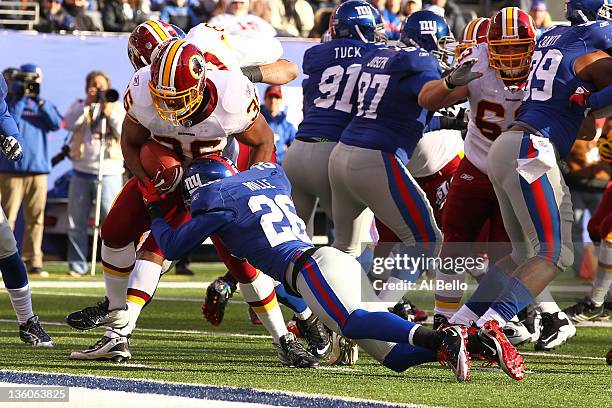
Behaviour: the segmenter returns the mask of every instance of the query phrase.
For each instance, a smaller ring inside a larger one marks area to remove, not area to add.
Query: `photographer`
[[[65,115],[65,128],[73,132],[69,148],[69,156],[73,163],[73,175],[70,182],[68,196],[69,200],[68,211],[69,227],[68,236],[69,240],[67,257],[69,265],[68,275],[81,276],[87,271],[88,239],[88,221],[90,213],[95,204],[98,172],[102,171],[101,217],[102,221],[107,214],[115,197],[123,185],[122,175],[124,171],[120,142],[120,134],[125,112],[121,103],[117,102],[118,95],[117,91],[110,89],[110,78],[103,71],[91,71],[86,78],[86,97],[75,101]],[[99,166],[102,130],[101,125],[103,116],[106,117],[105,148],[101,170]]]
[[[60,129],[62,119],[54,104],[39,97],[42,80],[42,70],[33,64],[25,64],[13,73],[11,94],[7,98],[9,111],[14,119],[24,140],[22,160],[15,162],[0,157],[0,183],[1,201],[10,225],[14,229],[19,210],[23,202],[25,225],[25,229],[22,255],[30,274],[47,275],[42,268],[43,264],[42,244],[47,187],[47,178],[51,168],[49,158],[47,133]]]

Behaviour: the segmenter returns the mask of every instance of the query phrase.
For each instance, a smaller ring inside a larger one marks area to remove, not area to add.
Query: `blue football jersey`
[[[577,137],[579,128],[585,117],[585,110],[577,105],[569,107],[569,99],[578,86],[582,86],[592,91],[596,90],[593,84],[581,80],[574,72],[574,65],[577,59],[596,50],[605,50],[612,47],[612,25],[606,21],[595,21],[573,26],[557,26],[543,33],[538,42],[532,58],[530,75],[527,80],[525,95],[516,122],[540,133],[551,140],[558,150],[561,157],[566,157]]]
[[[357,82],[363,58],[372,51],[384,46],[351,39],[335,39],[310,48],[305,53],[303,59],[303,73],[309,76],[302,82],[304,100],[303,104],[304,118],[298,128],[296,138],[325,138],[334,141],[338,141],[343,130],[350,121],[356,110],[356,96],[353,91]]]
[[[193,216],[212,211],[228,211],[233,213],[233,221],[229,222],[216,231],[233,255],[246,260],[255,267],[279,281],[284,281],[284,273],[296,250],[313,246],[306,232],[306,225],[297,215],[291,198],[291,186],[281,166],[271,163],[259,163],[248,170],[229,177],[215,181],[196,190],[193,195],[190,209]]]
[[[356,115],[341,135],[341,141],[345,144],[398,154],[404,160],[408,159],[422,135],[425,126],[431,117],[431,113],[418,105],[418,94],[425,83],[440,78],[439,64],[435,58],[424,50],[412,47],[400,48],[393,47],[378,50],[365,59],[355,92],[358,100]]]

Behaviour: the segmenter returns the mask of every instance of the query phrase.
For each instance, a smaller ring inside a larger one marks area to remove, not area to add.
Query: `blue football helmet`
[[[412,14],[407,18],[402,27],[400,37],[400,42],[408,46],[420,47],[434,55],[439,61],[443,69],[449,69],[453,63],[456,44],[454,37],[445,19],[431,11],[427,10],[422,10]]]
[[[590,21],[594,21],[598,19],[598,13],[604,4],[605,3],[609,3],[609,1],[599,0],[565,0],[565,11],[566,19],[574,25],[584,23]]]
[[[380,42],[386,42],[386,38],[383,21],[379,11],[366,1],[358,0],[352,0],[340,4],[334,11],[330,19],[330,27],[329,31],[333,39],[338,38],[350,38],[360,40],[367,43]]]
[[[189,207],[192,195],[198,188],[216,180],[226,178],[238,173],[238,170],[231,160],[222,156],[213,154],[209,154],[201,157],[193,161],[190,165],[183,180],[183,193],[186,205]]]

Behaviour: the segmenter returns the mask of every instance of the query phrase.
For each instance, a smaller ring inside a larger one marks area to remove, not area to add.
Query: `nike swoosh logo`
[[[328,345],[321,349],[320,349],[317,347],[316,351],[317,353],[322,355],[322,354],[326,353],[329,348],[330,348],[330,344],[328,344]]]
[[[452,336],[457,337],[458,335],[458,334],[455,330],[451,330],[450,332]]]

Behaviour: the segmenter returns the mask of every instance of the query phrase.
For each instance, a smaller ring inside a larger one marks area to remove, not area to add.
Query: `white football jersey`
[[[276,36],[276,30],[267,22],[258,16],[250,14],[241,16],[225,13],[216,16],[209,20],[209,23],[215,25],[225,28],[230,34],[242,34],[252,36],[265,36],[272,37]]]
[[[208,117],[199,123],[187,127],[188,119],[184,120],[182,125],[176,126],[160,117],[153,103],[148,87],[148,83],[150,79],[150,66],[141,69],[134,74],[130,83],[124,99],[128,118],[148,129],[151,133],[151,137],[161,144],[183,154],[188,159],[210,152],[223,150],[227,144],[227,136],[243,132],[251,126],[259,114],[259,103],[256,88],[243,74],[235,72],[216,70],[207,72],[206,84],[212,95],[210,113]]]
[[[277,61],[282,55],[283,51],[281,43],[276,38],[263,36],[251,37],[238,34],[229,34],[224,28],[207,23],[201,23],[191,29],[187,34],[185,39],[198,47],[203,53],[209,69],[225,69],[233,71],[239,71],[241,67],[268,64]]]
[[[484,75],[468,84],[470,109],[469,114],[468,132],[464,143],[465,156],[481,171],[486,174],[486,159],[490,148],[496,138],[503,132],[507,130],[510,124],[514,120],[525,91],[521,90],[510,91],[497,75],[495,70],[489,66],[489,57],[487,45],[483,43],[471,48],[471,54],[467,50],[465,58],[478,58],[478,62],[473,66],[473,71],[480,72]]]
[[[413,177],[417,178],[429,176],[439,171],[458,155],[462,153],[463,149],[463,142],[460,131],[444,129],[424,133],[417,145],[409,161],[406,166]]]

